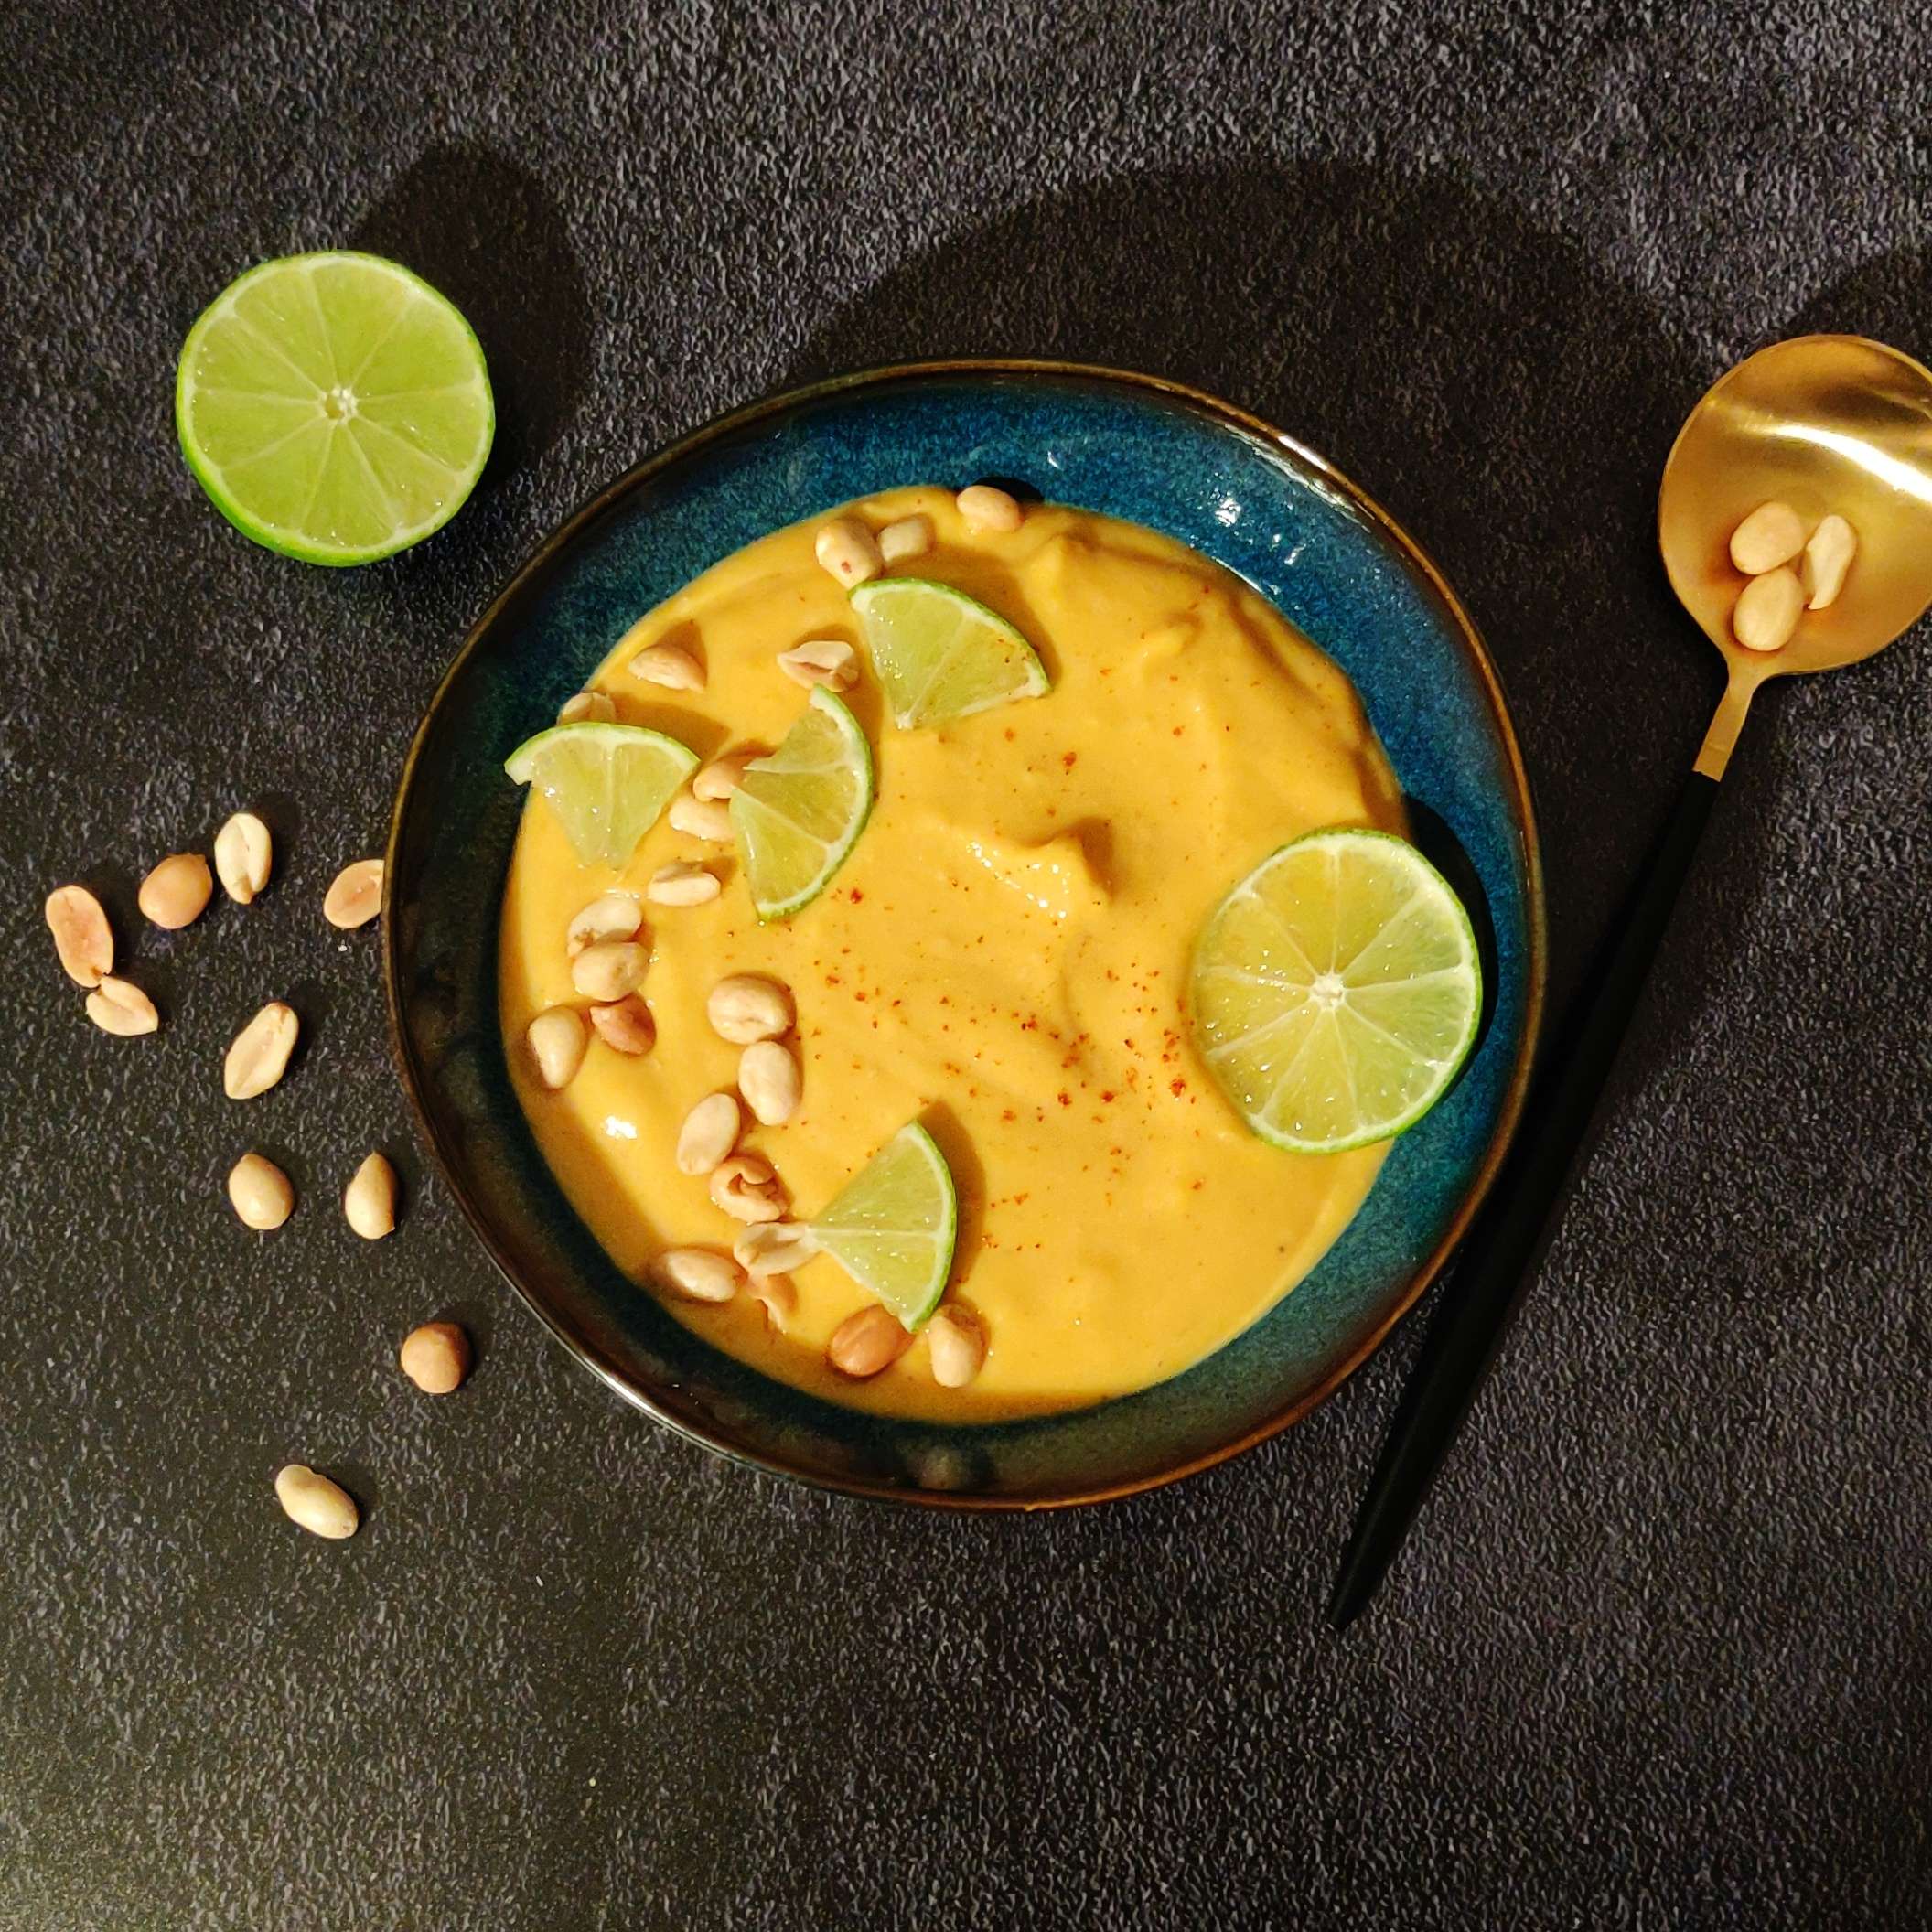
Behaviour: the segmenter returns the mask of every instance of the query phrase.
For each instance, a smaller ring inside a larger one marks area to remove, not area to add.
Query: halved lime
[[[871,748],[848,706],[823,687],[813,688],[808,703],[773,754],[749,763],[728,807],[754,904],[761,922],[787,918],[818,896],[852,849],[871,810],[875,792]]]
[[[1480,968],[1468,914],[1441,875],[1413,846],[1391,835],[1358,830],[1317,831],[1278,850],[1222,899],[1202,931],[1194,957],[1191,999],[1196,1042],[1219,1086],[1255,1132],[1278,1146],[1304,1153],[1335,1152],[1391,1138],[1417,1122],[1446,1091],[1474,1042],[1481,1002]]]
[[[821,1245],[911,1332],[916,1332],[940,1302],[950,1269],[957,1230],[957,1204],[953,1180],[942,1156],[927,1131],[915,1122],[902,1128],[810,1225]]]
[[[910,729],[974,714],[1015,700],[1042,695],[1050,688],[1046,672],[1033,648],[1014,627],[983,604],[948,585],[918,578],[877,578],[851,593],[875,668],[897,725]]]
[[[675,792],[700,763],[696,755],[679,741],[657,731],[611,723],[587,722],[551,727],[527,739],[506,759],[504,770],[518,784],[531,784],[549,800],[580,860],[621,867]]]
[[[410,271],[380,256],[331,251],[272,260],[234,281],[196,321],[180,352],[176,392],[177,431],[187,463],[222,514],[252,541],[306,561],[336,566],[367,563],[413,545],[445,523],[465,501],[484,467],[494,433],[494,408],[483,351],[456,306]]]

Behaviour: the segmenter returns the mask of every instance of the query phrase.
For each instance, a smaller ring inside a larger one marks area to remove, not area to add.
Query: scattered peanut
[[[670,824],[674,831],[714,843],[729,843],[735,835],[728,808],[723,802],[700,800],[693,795],[681,793],[671,801],[668,815]]]
[[[272,868],[273,840],[267,825],[253,813],[242,812],[231,815],[221,826],[215,838],[213,848],[215,870],[226,895],[236,904],[248,905],[266,886]]]
[[[88,1017],[103,1031],[120,1037],[134,1037],[154,1033],[158,1028],[159,1015],[150,997],[139,987],[124,980],[103,974],[97,987],[89,993],[84,1004]]]
[[[1779,649],[1791,639],[1803,607],[1804,596],[1798,574],[1787,567],[1779,567],[1752,578],[1739,596],[1733,612],[1733,629],[1738,642],[1749,650],[1769,653]]]
[[[668,906],[688,907],[709,902],[719,896],[721,886],[717,875],[695,862],[674,862],[660,868],[647,884],[646,896],[653,903]]]
[[[354,1500],[339,1486],[306,1465],[292,1464],[284,1467],[274,1479],[277,1498],[287,1516],[300,1527],[321,1538],[343,1540],[356,1534],[360,1516]]]
[[[1741,573],[1756,577],[1793,560],[1806,544],[1805,525],[1795,509],[1779,499],[1760,504],[1739,523],[1732,534],[1729,549],[1733,564]]]
[[[821,686],[837,693],[850,690],[857,682],[860,668],[853,646],[837,639],[812,639],[778,654],[777,662],[785,674],[804,688]]]
[[[721,1304],[731,1300],[740,1285],[740,1272],[730,1258],[709,1250],[683,1249],[669,1250],[657,1257],[650,1271],[659,1281],[687,1299]]]
[[[559,1006],[541,1011],[531,1022],[526,1034],[526,1041],[540,1079],[546,1087],[555,1091],[568,1085],[581,1066],[587,1045],[585,1025],[574,1009]]]
[[[643,923],[642,908],[637,899],[626,894],[611,891],[586,904],[570,921],[565,940],[568,955],[574,959],[591,944],[610,940],[628,940],[637,937]]]
[[[797,1109],[801,1092],[799,1065],[789,1048],[769,1037],[746,1046],[739,1057],[738,1089],[759,1123],[769,1126],[783,1125]]]
[[[755,1282],[772,1275],[789,1275],[819,1251],[819,1242],[808,1226],[780,1220],[750,1225],[733,1245],[733,1257]]]
[[[199,917],[212,896],[213,884],[208,862],[199,852],[172,854],[157,864],[143,880],[136,897],[140,911],[156,926],[170,930],[183,928]]]
[[[746,767],[761,754],[753,748],[746,747],[724,754],[700,768],[692,780],[692,791],[700,800],[715,801],[727,800],[740,789]]]
[[[240,1100],[256,1097],[273,1088],[283,1077],[299,1035],[299,1022],[296,1014],[284,1002],[271,1002],[261,1009],[233,1040],[224,1059],[223,1086],[228,1098]]]
[[[604,940],[585,947],[571,962],[572,985],[583,997],[601,1004],[614,1003],[635,990],[646,977],[650,957],[648,948],[633,940]]]
[[[560,725],[588,722],[607,723],[616,720],[617,713],[615,703],[606,693],[592,691],[582,691],[570,697],[560,709],[557,719]]]
[[[697,692],[705,688],[705,671],[692,654],[676,646],[659,644],[641,649],[630,660],[628,667],[631,675],[646,682],[674,691]]]
[[[737,1100],[727,1092],[715,1092],[696,1103],[687,1114],[680,1129],[674,1159],[679,1171],[691,1176],[712,1174],[730,1154],[736,1142],[742,1125]]]
[[[977,1376],[986,1353],[986,1337],[977,1320],[962,1307],[949,1304],[936,1312],[926,1326],[930,1364],[935,1382],[945,1388],[964,1387]]]
[[[98,987],[103,976],[112,971],[114,950],[113,935],[102,907],[91,892],[77,884],[59,887],[47,897],[44,911],[62,969],[76,984],[88,988]]]
[[[633,992],[617,1002],[592,1006],[589,1013],[590,1023],[600,1038],[613,1050],[630,1057],[640,1057],[650,1052],[656,1038],[654,1017],[642,997]]]
[[[827,1347],[828,1363],[834,1370],[854,1379],[866,1379],[881,1372],[902,1356],[913,1338],[884,1306],[875,1302],[853,1314],[834,1330]]]
[[[713,1204],[735,1219],[747,1223],[769,1222],[782,1218],[785,1208],[784,1191],[768,1162],[754,1154],[736,1154],[724,1161],[711,1174],[710,1193]]]
[[[466,1330],[454,1323],[435,1322],[418,1326],[405,1337],[399,1350],[399,1365],[407,1377],[426,1394],[440,1395],[454,1391],[467,1378],[474,1356]]]
[[[258,1231],[270,1231],[280,1227],[290,1218],[294,1205],[293,1186],[285,1174],[261,1154],[252,1152],[242,1156],[228,1175],[227,1189],[233,1210],[244,1225]]]
[[[780,1273],[752,1278],[747,1293],[765,1308],[769,1326],[782,1333],[788,1329],[797,1308],[798,1295],[796,1287],[788,1275]]]
[[[925,554],[931,548],[933,531],[930,520],[923,515],[915,515],[888,524],[880,531],[876,540],[883,562],[888,568]]]
[[[381,910],[384,876],[384,862],[377,858],[351,863],[339,873],[327,889],[323,905],[324,916],[332,926],[341,929],[356,929],[375,918]]]
[[[794,1011],[790,993],[777,982],[758,975],[733,974],[717,982],[707,998],[706,1014],[713,1029],[725,1041],[742,1046],[783,1036],[793,1024]]]
[[[1815,610],[1826,608],[1838,598],[1857,550],[1857,534],[1845,518],[1832,512],[1822,519],[1804,548],[1799,575],[1807,607]]]
[[[392,1164],[380,1153],[372,1153],[364,1159],[347,1186],[343,1202],[345,1216],[352,1230],[366,1240],[379,1240],[394,1231],[399,1182]]]
[[[813,546],[819,564],[848,591],[879,574],[884,565],[877,543],[867,527],[851,516],[834,519],[818,531]]]

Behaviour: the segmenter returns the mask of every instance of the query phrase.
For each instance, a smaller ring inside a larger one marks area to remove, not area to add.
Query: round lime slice
[[[989,607],[950,586],[919,578],[881,578],[864,584],[851,593],[874,666],[896,724],[903,729],[930,725],[1046,692],[1050,682],[1038,656],[1018,630]]]
[[[672,796],[700,763],[696,755],[679,741],[654,730],[609,723],[588,722],[551,727],[524,741],[505,762],[504,771],[518,784],[530,784],[549,800],[580,861],[621,867]]]
[[[1481,1002],[1480,967],[1469,916],[1440,874],[1407,842],[1378,832],[1320,831],[1281,848],[1237,886],[1212,913],[1197,944],[1190,999],[1197,1044],[1218,1083],[1253,1132],[1276,1145],[1304,1153],[1335,1152],[1388,1139],[1415,1124],[1446,1091],[1474,1042]]]
[[[950,1271],[957,1230],[957,1203],[953,1181],[945,1161],[927,1131],[915,1122],[902,1128],[810,1225],[821,1248],[888,1309],[909,1333],[918,1329],[940,1301]]]
[[[188,466],[222,514],[252,541],[306,561],[336,566],[367,563],[413,545],[443,525],[466,500],[485,466],[494,430],[494,407],[482,349],[466,320],[447,300],[410,271],[381,257],[355,252],[319,252],[269,261],[234,281],[195,322],[180,353],[176,389],[177,432]]]
[[[774,753],[749,764],[728,806],[753,902],[761,922],[787,918],[816,897],[851,851],[872,809],[875,794],[873,759],[864,735],[846,703],[822,687],[813,688],[809,702]]]

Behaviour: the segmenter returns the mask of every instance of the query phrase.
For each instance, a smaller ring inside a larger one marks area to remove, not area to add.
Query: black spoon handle
[[[1517,1304],[1561,1218],[1558,1201],[1580,1150],[1718,791],[1715,779],[1694,771],[1688,778],[1653,858],[1625,910],[1623,927],[1579,1006],[1570,1034],[1538,1077],[1496,1194],[1460,1252],[1456,1282],[1410,1376],[1356,1520],[1328,1608],[1330,1623],[1342,1629],[1367,1605],[1399,1550],[1462,1426]]]

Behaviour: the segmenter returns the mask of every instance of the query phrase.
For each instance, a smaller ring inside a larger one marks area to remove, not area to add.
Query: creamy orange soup
[[[922,1340],[875,1379],[853,1382],[827,1366],[828,1337],[868,1297],[828,1256],[798,1270],[796,1312],[780,1329],[748,1294],[721,1305],[669,1301],[679,1320],[766,1373],[849,1405],[915,1416],[995,1420],[1088,1403],[1172,1377],[1244,1330],[1312,1268],[1362,1204],[1385,1150],[1296,1156],[1258,1141],[1219,1094],[1191,1044],[1184,1004],[1192,942],[1219,897],[1271,850],[1322,825],[1406,830],[1396,780],[1346,677],[1261,596],[1192,550],[1144,529],[1061,507],[1033,508],[1013,533],[971,532],[945,491],[908,488],[851,506],[873,528],[917,512],[932,520],[936,547],[904,571],[961,586],[1014,621],[1042,654],[1051,692],[919,732],[896,729],[869,675],[846,695],[875,751],[878,802],[858,844],[822,896],[786,922],[761,926],[729,855],[658,823],[620,872],[579,863],[542,797],[527,805],[501,910],[500,1014],[520,1098],[543,1152],[581,1217],[644,1293],[651,1259],[669,1246],[729,1248],[741,1230],[671,1159],[682,1120],[697,1100],[735,1084],[738,1052],[706,1024],[705,996],[726,973],[768,974],[794,994],[803,1101],[783,1127],[751,1126],[743,1145],[770,1159],[800,1218],[819,1211],[905,1122],[918,1118],[934,1132],[959,1186],[961,1227],[949,1298],[970,1305],[989,1338],[983,1368],[964,1389],[938,1386]],[[637,622],[592,681],[627,721],[671,733],[705,758],[739,744],[776,745],[805,701],[774,660],[807,638],[863,639],[843,591],[814,560],[814,519],[748,545]],[[574,1004],[565,928],[582,905],[612,886],[635,893],[672,859],[711,862],[725,880],[720,897],[698,907],[646,907],[654,1051],[628,1058],[594,1037],[576,1078],[554,1093],[534,1078],[522,1036],[539,1010]],[[640,682],[626,668],[640,648],[663,641],[688,648],[706,667],[705,689],[686,696]]]

